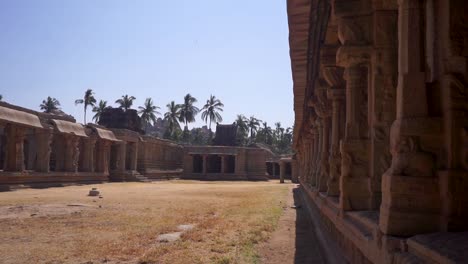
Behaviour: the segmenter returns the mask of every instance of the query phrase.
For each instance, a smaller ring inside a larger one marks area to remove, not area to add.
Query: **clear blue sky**
[[[49,95],[59,100],[63,111],[73,115],[79,122],[83,122],[82,106],[74,106],[74,100],[82,97],[86,89],[92,88],[97,99],[105,99],[111,104],[122,95],[127,94],[137,97],[134,108],[143,104],[146,97],[151,97],[164,113],[166,104],[173,100],[181,104],[184,95],[189,92],[198,99],[198,106],[202,106],[212,93],[224,103],[223,123],[232,123],[237,114],[253,115],[272,125],[279,120],[284,126],[293,126],[293,96],[288,44],[288,32],[285,0],[111,0],[0,0],[0,92],[6,102],[38,110],[40,102]],[[195,126],[204,125],[199,115]],[[89,110],[88,115],[90,121],[92,114]]]

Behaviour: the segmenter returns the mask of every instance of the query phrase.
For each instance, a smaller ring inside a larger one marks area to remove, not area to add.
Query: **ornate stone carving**
[[[324,78],[327,82],[329,86],[338,88],[340,87],[344,87],[345,83],[343,77],[344,69],[341,67],[323,67],[322,72]]]
[[[392,143],[391,150],[393,158],[391,167],[386,171],[391,175],[412,176],[421,177],[428,176],[426,177],[434,176],[435,169],[434,164],[434,158],[432,154],[427,152],[422,151],[419,146],[418,138],[414,136],[401,136],[398,140],[394,140]]]

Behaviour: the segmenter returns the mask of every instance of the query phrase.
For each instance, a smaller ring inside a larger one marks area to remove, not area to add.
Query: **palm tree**
[[[274,135],[276,142],[280,142],[282,138],[282,131],[284,131],[284,128],[281,127],[281,123],[280,122],[276,122],[275,125],[275,130]]]
[[[136,98],[133,96],[124,95],[121,99],[116,100],[115,103],[119,104],[120,106],[118,107],[125,110],[123,111],[126,111],[132,107],[133,102]]]
[[[93,107],[92,112],[95,112],[95,114],[92,119],[93,120],[97,123],[99,122],[102,112],[103,114],[104,109],[108,108],[107,103],[107,101],[100,100],[98,104],[98,105]]]
[[[51,111],[60,109],[59,106],[60,106],[60,102],[55,98],[49,96],[44,100],[43,99],[42,104],[40,104],[40,109],[47,113],[50,113]]]
[[[86,119],[87,107],[89,106],[93,107],[95,105],[96,101],[96,100],[94,97],[94,92],[91,90],[93,89],[87,89],[83,98],[84,99],[79,99],[75,100],[75,105],[82,104],[84,104],[84,124],[86,124]]]
[[[260,135],[260,133],[261,133],[263,140],[264,143],[270,145],[272,144],[273,133],[271,127],[268,126],[267,122],[263,122],[262,124],[263,126],[259,132],[258,134]]]
[[[145,106],[140,106],[139,109],[138,113],[141,114],[141,119],[143,123],[143,127],[146,127],[146,124],[154,124],[156,121],[156,115],[160,115],[160,114],[157,110],[157,109],[161,109],[157,106],[153,105],[153,102],[151,98],[146,98],[144,105]]]
[[[209,125],[209,129],[211,132],[211,123],[214,122],[222,122],[222,118],[219,112],[217,111],[223,111],[222,107],[224,107],[224,104],[218,99],[216,99],[216,97],[212,95],[210,95],[210,99],[208,99],[206,104],[204,105],[202,114],[202,118],[206,123],[209,117],[210,122]]]
[[[200,111],[196,106],[192,105],[197,102],[197,99],[193,97],[188,93],[184,98],[184,103],[179,105],[180,109],[180,114],[179,121],[185,123],[185,128],[189,129],[188,128],[188,123],[195,122],[195,117],[198,113]]]
[[[180,128],[179,120],[180,118],[180,105],[175,104],[175,101],[170,101],[172,102],[166,105],[167,109],[167,111],[164,115],[164,120],[169,123],[168,124],[168,134],[170,138],[173,134],[175,128]]]
[[[260,125],[261,120],[258,119],[253,116],[251,116],[248,121],[247,125],[250,130],[250,138],[252,142],[253,140],[254,136],[255,138],[255,133],[256,133]]]
[[[248,133],[249,129],[247,125],[248,121],[248,120],[244,115],[240,114],[238,114],[236,119],[235,121],[237,125],[237,140],[240,145],[245,145],[247,142]]]
[[[244,115],[240,114],[238,115],[237,116],[236,121],[235,121],[237,125],[240,132],[243,133],[248,133],[248,128],[247,124],[248,120]]]

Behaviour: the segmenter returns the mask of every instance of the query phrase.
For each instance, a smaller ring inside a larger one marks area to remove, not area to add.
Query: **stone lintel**
[[[347,45],[345,46],[341,46],[338,50],[336,56],[336,63],[340,66],[345,68],[365,64],[369,64],[371,60],[372,48],[371,46],[361,45]]]
[[[334,6],[333,11],[334,11],[334,15],[338,17],[351,17],[360,15],[364,15],[368,14],[372,12],[372,8],[371,1],[361,0],[334,0],[333,2]]]

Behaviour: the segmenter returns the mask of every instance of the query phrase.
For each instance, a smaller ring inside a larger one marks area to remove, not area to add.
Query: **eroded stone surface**
[[[417,0],[381,0],[377,1],[357,0],[308,1],[300,0],[288,0],[291,57],[294,87],[295,114],[294,145],[300,182],[320,210],[326,227],[354,263],[418,263],[423,259],[437,262],[435,255],[421,257],[422,251],[408,252],[409,237],[425,233],[437,233],[441,241],[450,240],[450,236],[442,231],[468,231],[468,194],[465,190],[468,186],[468,117],[468,32],[463,25],[467,19],[468,7],[464,1],[450,0],[421,1]],[[449,246],[430,249],[441,254]]]

